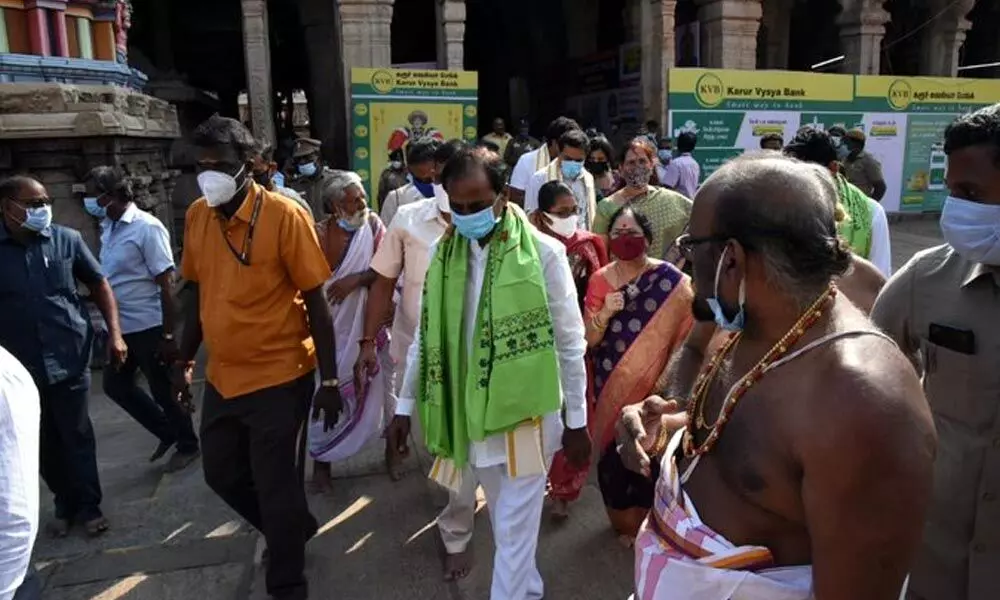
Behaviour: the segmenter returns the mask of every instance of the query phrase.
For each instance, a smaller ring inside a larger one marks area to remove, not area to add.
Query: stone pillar
[[[53,10],[51,14],[53,21],[55,37],[53,41],[53,54],[62,57],[70,57],[68,34],[66,24],[65,10]]]
[[[763,5],[762,26],[766,32],[765,40],[763,68],[783,70],[788,69],[789,59],[789,47],[791,16],[794,0],[764,0]]]
[[[661,123],[665,131],[667,127],[667,91],[668,87],[667,70],[675,66],[675,18],[676,0],[643,0],[641,18],[642,26],[641,34],[642,44],[642,77],[641,82],[644,114],[646,120],[654,119]]]
[[[704,66],[711,68],[739,69],[752,70],[756,68],[756,49],[757,35],[762,14],[762,0],[695,0],[699,6],[698,18],[702,25],[701,61]]]
[[[464,70],[464,42],[466,15],[465,0],[437,0],[435,5],[437,28],[437,58],[438,68],[448,70]]]
[[[46,9],[35,7],[27,10],[28,35],[31,53],[40,56],[51,56],[51,49],[49,35],[46,19]]]
[[[243,33],[248,100],[253,132],[257,139],[267,144],[274,144],[276,140],[273,122],[270,55],[267,10],[267,0],[241,0],[243,19]]]
[[[347,77],[344,81],[349,81],[350,69],[354,67],[387,67],[391,65],[391,25],[394,0],[337,0],[341,22],[343,57]]]
[[[929,5],[930,13],[938,16],[929,26],[924,35],[920,75],[952,77],[958,75],[959,58],[960,52],[972,23],[965,17],[973,8],[976,0],[961,0],[957,2],[941,0],[930,0]]]
[[[881,46],[885,31],[885,25],[890,19],[890,14],[881,6],[885,3],[881,0],[841,0],[842,11],[836,22],[840,26],[841,48],[845,56],[842,72],[865,75],[879,75],[880,71]]]

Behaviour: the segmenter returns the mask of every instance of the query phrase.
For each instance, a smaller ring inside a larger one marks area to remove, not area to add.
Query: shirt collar
[[[119,222],[124,223],[130,223],[136,218],[139,208],[131,201],[122,215],[119,220]]]
[[[962,282],[962,287],[966,287],[975,281],[985,276],[992,275],[994,284],[1000,287],[1000,268],[979,263],[970,263],[970,267]]]

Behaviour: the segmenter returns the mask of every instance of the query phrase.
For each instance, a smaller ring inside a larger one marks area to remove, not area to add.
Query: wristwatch
[[[339,379],[335,378],[330,379],[322,380],[321,379],[320,386],[326,388],[339,388]]]

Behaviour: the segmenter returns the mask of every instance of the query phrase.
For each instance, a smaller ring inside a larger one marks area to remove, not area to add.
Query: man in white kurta
[[[547,479],[546,470],[563,437],[564,425],[560,410],[543,415],[540,424],[544,467],[537,473],[519,474],[514,464],[508,464],[508,457],[515,452],[509,434],[495,434],[469,444],[468,463],[461,471],[460,484],[451,490],[452,500],[437,521],[448,554],[460,554],[467,550],[473,531],[476,483],[481,484],[485,492],[496,544],[490,600],[523,600],[543,598],[544,588],[534,560]],[[586,384],[584,327],[578,305],[575,286],[563,244],[531,228],[537,248],[547,304],[551,318],[558,371],[566,429],[586,432],[587,420],[585,393]],[[491,244],[462,238],[458,243],[468,244],[468,271],[465,286],[463,331],[467,349],[472,347]],[[416,409],[419,381],[420,325],[409,350],[406,370],[397,408],[397,416],[411,416]],[[501,205],[500,210],[516,211],[527,227],[526,218],[518,207]],[[451,201],[454,220],[457,201],[454,194]],[[445,171],[445,186],[450,185]]]

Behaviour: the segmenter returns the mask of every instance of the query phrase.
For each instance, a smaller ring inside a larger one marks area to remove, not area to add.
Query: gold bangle
[[[663,419],[661,415],[660,431],[649,453],[652,456],[661,456],[665,451],[672,433],[668,431],[666,427],[663,424]]]

